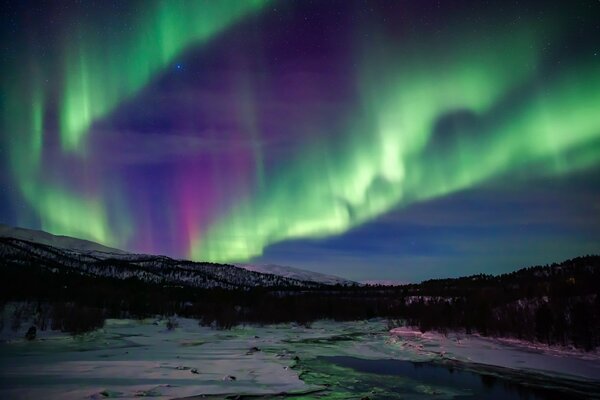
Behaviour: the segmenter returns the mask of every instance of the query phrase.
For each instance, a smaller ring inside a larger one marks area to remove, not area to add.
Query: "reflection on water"
[[[455,365],[444,365],[428,362],[416,362],[397,360],[369,360],[345,356],[335,356],[333,357],[319,357],[313,367],[316,374],[307,378],[327,378],[327,383],[330,387],[330,391],[342,396],[361,394],[368,394],[373,399],[425,399],[429,398],[446,399],[526,400],[547,400],[576,398],[589,398],[585,395],[579,396],[576,392],[568,393],[551,389],[552,382],[548,381],[548,386],[540,385],[540,379],[536,377],[536,387],[532,386],[522,375],[519,379],[498,375],[494,376],[488,371],[481,373],[460,368]],[[329,371],[326,364],[330,365]]]

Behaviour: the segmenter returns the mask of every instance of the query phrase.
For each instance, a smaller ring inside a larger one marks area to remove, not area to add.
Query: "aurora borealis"
[[[489,227],[511,215],[532,215],[549,203],[562,208],[559,216],[540,215],[534,224],[485,233],[499,248],[515,246],[502,238],[520,237],[522,255],[509,262],[537,262],[532,253],[559,239],[556,256],[574,256],[575,251],[599,252],[600,84],[600,5],[596,2],[437,2],[381,1],[283,2],[259,0],[135,2],[14,2],[3,17],[2,110],[2,191],[0,222],[83,238],[124,249],[220,262],[273,260],[284,263],[305,262],[314,269],[344,275],[344,269],[385,257],[388,268],[379,276],[411,279],[410,270],[433,253],[426,244],[414,258],[388,262],[407,243],[462,236],[465,243],[476,243],[482,232],[442,235],[439,230],[424,236],[413,216],[430,207],[418,220],[423,225],[449,218],[464,227],[473,216],[471,198],[488,210]],[[387,246],[356,252],[356,237],[363,244],[366,233],[372,239],[386,237]],[[444,257],[455,256],[453,265],[460,265],[470,254],[456,244]],[[318,249],[324,267],[305,258],[307,249]],[[519,211],[502,205],[515,201],[528,209]],[[550,231],[539,232],[540,224],[552,220]],[[405,272],[394,274],[392,264]]]

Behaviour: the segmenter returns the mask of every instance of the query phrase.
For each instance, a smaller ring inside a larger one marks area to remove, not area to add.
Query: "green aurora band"
[[[261,255],[266,246],[291,239],[324,237],[342,233],[396,207],[430,199],[475,186],[493,178],[516,172],[529,175],[562,174],[600,162],[600,71],[598,59],[569,64],[541,79],[536,73],[542,64],[542,49],[548,37],[557,38],[569,27],[557,23],[552,26],[538,26],[528,21],[491,34],[473,33],[465,29],[463,34],[452,35],[452,28],[437,37],[449,37],[442,44],[426,37],[408,39],[402,44],[378,41],[380,52],[365,50],[360,77],[364,107],[349,124],[346,142],[319,142],[300,152],[302,156],[292,162],[257,194],[245,200],[191,244],[191,258],[219,262],[246,260]],[[443,148],[436,147],[434,139],[437,123],[445,116],[467,112],[478,124],[457,124]]]
[[[163,0],[148,4],[136,24],[137,29],[129,36],[110,42],[93,30],[82,30],[78,40],[70,42],[66,55],[64,99],[61,108],[61,128],[62,142],[65,149],[72,150],[77,148],[83,136],[94,121],[105,116],[121,102],[141,89],[159,72],[172,63],[173,59],[192,45],[198,45],[209,40],[244,16],[263,7],[267,0],[173,1]]]

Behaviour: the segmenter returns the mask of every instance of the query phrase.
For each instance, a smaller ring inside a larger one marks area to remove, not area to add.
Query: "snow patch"
[[[267,274],[271,274],[288,278],[304,281],[314,282],[331,285],[341,284],[342,285],[352,285],[357,283],[340,277],[292,267],[272,264],[267,264],[263,265],[259,264],[236,264],[236,266],[250,271]]]

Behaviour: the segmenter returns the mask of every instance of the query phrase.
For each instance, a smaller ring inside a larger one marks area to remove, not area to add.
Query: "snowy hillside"
[[[163,256],[129,253],[121,250],[108,247],[94,242],[65,236],[54,235],[43,231],[12,227],[0,224],[0,238],[11,238],[26,242],[49,246],[53,248],[62,250],[62,257],[71,257],[76,256],[79,260],[83,256],[88,256],[83,259],[94,264],[101,260],[105,260],[109,265],[111,259],[117,263],[127,262],[133,266],[144,267],[151,265],[158,267],[162,265],[166,268],[177,264],[179,275],[184,275],[184,271],[188,265],[208,265],[205,263],[195,263],[183,260],[176,260]],[[293,287],[298,282],[302,282],[301,287],[307,282],[329,285],[350,285],[356,283],[339,277],[323,274],[291,267],[275,265],[261,265],[241,264],[236,266],[226,265],[220,265],[221,268],[233,268],[232,275],[240,269],[260,274],[272,275],[284,278],[290,281]],[[129,271],[117,274],[123,277],[130,276],[137,273]],[[158,281],[162,278],[156,275],[151,281]],[[207,264],[213,265],[212,270],[218,269],[216,264]],[[88,265],[85,269],[98,269]],[[101,269],[107,269],[104,264]],[[30,249],[34,251],[34,245]],[[147,271],[142,274],[147,275]]]
[[[339,277],[301,269],[292,267],[272,264],[261,265],[251,264],[236,264],[236,266],[251,271],[262,273],[271,274],[298,280],[316,282],[328,285],[334,285],[338,284],[345,285],[353,285],[355,282]]]
[[[125,279],[135,278],[141,281],[155,284],[185,286],[203,288],[246,289],[257,287],[280,287],[313,288],[322,287],[323,283],[302,278],[299,273],[296,277],[281,276],[265,272],[257,272],[229,265],[178,260],[163,256],[127,253],[123,251],[109,248],[92,242],[61,236],[56,236],[43,232],[2,226],[0,237],[0,267],[9,268],[39,268],[56,273],[76,273],[81,275]]]
[[[8,237],[51,246],[63,249],[67,249],[84,253],[100,252],[114,254],[127,254],[127,252],[117,249],[105,246],[91,241],[65,236],[55,235],[43,231],[7,226],[0,223],[0,237]]]

